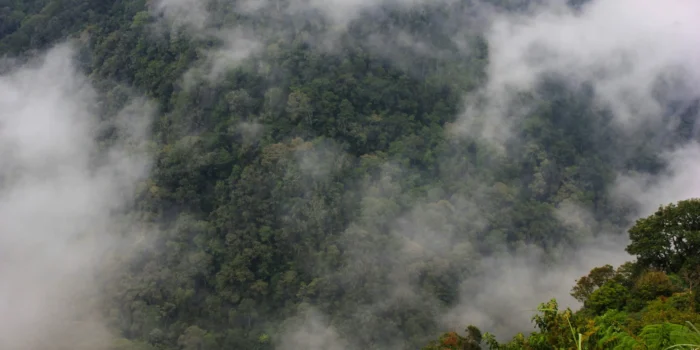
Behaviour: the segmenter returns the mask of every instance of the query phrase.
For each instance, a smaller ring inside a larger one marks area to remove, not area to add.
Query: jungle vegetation
[[[112,350],[298,349],[290,345],[288,329],[304,322],[302,315],[314,308],[349,344],[346,349],[663,349],[699,346],[700,201],[693,199],[662,205],[657,212],[641,220],[634,203],[610,195],[618,172],[661,173],[666,165],[659,152],[697,137],[694,113],[676,113],[674,127],[662,135],[647,129],[644,137],[630,137],[613,124],[610,111],[595,107],[590,87],[569,84],[563,77],[547,77],[521,99],[529,113],[514,122],[514,136],[500,149],[475,137],[451,137],[468,95],[485,84],[489,45],[476,31],[465,32],[462,48],[453,42],[455,14],[465,13],[469,0],[365,12],[332,38],[337,45],[330,50],[317,43],[335,27],[321,16],[285,17],[273,7],[254,14],[231,11],[227,1],[211,1],[211,28],[224,29],[231,23],[262,32],[260,49],[213,79],[194,79],[184,85],[183,78],[206,59],[208,50],[224,45],[217,38],[203,37],[186,28],[156,31],[159,20],[145,0],[0,0],[0,55],[23,60],[64,40],[73,40],[80,49],[76,61],[103,95],[106,108],[118,109],[127,98],[126,85],[156,102],[158,115],[152,126],[154,166],[149,178],[140,185],[132,215],[153,228],[152,245],[104,287],[102,311],[115,335]],[[471,278],[489,278],[485,257],[515,254],[524,246],[541,247],[543,267],[564,263],[555,252],[574,250],[583,242],[606,232],[626,232],[631,240],[626,250],[636,259],[616,268],[602,260],[573,286],[572,295],[583,304],[579,310],[560,310],[556,300],[544,299],[532,318],[537,331],[503,342],[476,327],[446,334],[441,316],[465,300],[459,285]],[[572,204],[591,214],[584,228],[561,220],[558,210]],[[431,43],[427,54],[396,44],[397,33],[409,33],[414,40]],[[492,1],[508,11],[519,11],[524,1]],[[411,292],[398,295],[397,284]]]

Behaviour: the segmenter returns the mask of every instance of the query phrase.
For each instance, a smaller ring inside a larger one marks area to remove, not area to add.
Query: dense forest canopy
[[[154,1],[0,0],[0,278],[0,347],[9,349],[200,350],[227,349],[351,350],[360,349],[657,349],[698,342],[699,224],[700,171],[697,122],[700,97],[697,4],[681,0],[538,1],[516,0],[160,0]]]

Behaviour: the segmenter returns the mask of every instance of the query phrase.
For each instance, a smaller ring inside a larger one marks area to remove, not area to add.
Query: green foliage
[[[654,214],[646,218],[639,219],[629,232],[632,243],[627,247],[627,251],[631,254],[637,255],[639,265],[657,268],[670,273],[677,273],[687,266],[697,266],[700,262],[700,257],[697,253],[700,249],[700,223],[697,219],[697,214],[700,210],[700,199],[690,199],[660,207]]]
[[[609,309],[620,310],[626,305],[627,300],[629,297],[629,291],[622,285],[616,282],[608,282],[592,293],[590,296],[584,303],[585,307],[592,310],[596,314],[600,314]]]
[[[619,350],[648,349],[659,350],[665,349],[680,348],[694,349],[700,346],[700,335],[692,324],[683,325],[667,323],[655,324],[645,326],[637,337],[623,332],[609,335],[604,341],[610,349]]]
[[[463,337],[455,332],[444,333],[438,340],[422,348],[422,350],[481,350],[480,344],[484,338],[484,336],[478,328],[470,325],[466,330],[466,335]]]
[[[610,265],[595,268],[587,275],[578,280],[571,293],[576,299],[583,303],[583,307],[575,313],[570,310],[559,311],[556,299],[541,305],[533,319],[538,331],[526,336],[519,334],[507,343],[500,344],[487,332],[483,338],[490,349],[592,349],[641,350],[700,349],[700,334],[696,326],[700,321],[697,305],[697,282],[700,265],[690,251],[672,250],[692,240],[693,220],[700,216],[700,207],[691,200],[667,206],[652,216],[638,221],[630,231],[631,241],[629,250],[640,253],[640,259],[632,263],[627,263],[615,269]],[[681,273],[670,275],[657,269],[662,267]],[[663,217],[674,218],[677,222],[662,222]],[[678,254],[689,254],[685,258]],[[670,215],[667,210],[675,212]],[[663,252],[656,255],[652,252]]]
[[[606,266],[594,268],[588,276],[581,277],[577,282],[577,283],[572,290],[571,295],[579,301],[582,302],[588,299],[595,290],[595,289],[603,286],[607,282],[615,276],[614,268],[610,265],[604,265]]]
[[[645,300],[653,300],[660,296],[668,297],[676,290],[670,279],[665,273],[657,271],[648,271],[640,276],[637,280],[633,292],[636,297]]]
[[[524,244],[535,244],[546,249],[572,245],[598,231],[627,228],[628,206],[612,201],[608,193],[620,166],[611,149],[627,147],[617,136],[609,114],[598,109],[592,93],[554,79],[543,82],[522,103],[530,113],[516,121],[517,138],[501,152],[474,139],[450,137],[467,92],[482,86],[489,49],[483,38],[470,36],[456,48],[450,18],[466,4],[458,1],[448,7],[426,5],[408,10],[386,9],[386,15],[360,17],[337,37],[338,47],[330,50],[312,45],[327,32],[326,24],[313,18],[279,20],[280,13],[271,8],[256,18],[233,12],[227,2],[212,2],[218,9],[211,20],[218,29],[233,25],[268,29],[256,56],[224,71],[215,81],[186,80],[207,58],[204,53],[222,43],[177,31],[158,31],[145,1],[0,0],[0,55],[28,53],[69,37],[77,40],[80,67],[106,97],[104,107],[110,111],[128,98],[115,83],[128,84],[158,103],[158,118],[153,125],[154,170],[139,188],[134,214],[155,228],[148,238],[154,245],[127,266],[105,290],[104,313],[118,339],[112,346],[115,350],[272,349],[284,333],[283,320],[291,319],[311,304],[327,316],[341,334],[354,334],[353,345],[363,349],[417,348],[438,332],[440,315],[459,301],[460,282],[476,273],[481,257],[506,252]],[[447,333],[426,349],[478,349],[483,342],[493,349],[595,348],[594,344],[624,343],[661,333],[645,326],[697,322],[698,278],[691,273],[698,249],[697,223],[689,214],[698,211],[698,201],[691,200],[664,207],[632,228],[629,252],[638,255],[638,264],[595,269],[576,284],[571,294],[585,305],[581,312],[559,311],[555,300],[543,305],[534,319],[539,332],[500,345],[493,335],[469,326],[466,335]],[[371,47],[378,37],[392,45],[398,32],[434,46],[427,53]],[[650,150],[634,153],[623,170],[654,168]],[[580,225],[570,206],[590,211],[597,226]],[[685,340],[678,329],[666,328],[669,341]],[[521,8],[523,1],[493,1],[508,8]],[[674,294],[692,289],[686,297]]]

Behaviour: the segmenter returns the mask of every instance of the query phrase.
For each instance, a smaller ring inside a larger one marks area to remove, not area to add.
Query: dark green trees
[[[652,215],[646,218],[639,219],[629,231],[631,243],[626,250],[631,254],[636,255],[638,264],[645,267],[653,267],[673,274],[692,265],[697,265],[700,261],[700,199],[689,199],[661,207]]]

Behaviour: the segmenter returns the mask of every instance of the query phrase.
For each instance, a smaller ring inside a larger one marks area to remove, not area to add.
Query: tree
[[[189,326],[184,332],[178,339],[178,344],[182,350],[198,350],[213,349],[215,345],[214,341],[211,334],[204,330],[196,326]]]
[[[466,328],[466,335],[463,337],[455,332],[449,332],[444,334],[437,340],[424,347],[423,350],[480,350],[481,346],[480,345],[483,339],[483,336],[481,332],[477,327],[471,325]]]
[[[584,304],[585,307],[592,310],[598,315],[602,314],[607,310],[618,310],[624,307],[629,297],[629,293],[627,289],[617,282],[609,281],[591,294]]]
[[[698,254],[700,250],[700,199],[689,199],[661,207],[651,216],[638,220],[634,226],[628,231],[631,242],[626,249],[628,253],[637,255],[638,264],[642,267],[650,267],[659,269],[669,273],[676,273],[685,267],[696,266],[700,261]]]
[[[665,296],[667,297],[673,294],[676,289],[669,278],[665,273],[658,271],[648,271],[641,275],[635,284],[633,291],[636,296],[645,300],[653,300],[660,296]]]
[[[615,271],[612,265],[609,264],[602,267],[593,268],[588,276],[581,277],[571,291],[571,295],[580,302],[585,302],[596,289],[600,287],[615,276]]]
[[[310,100],[308,96],[302,92],[294,91],[289,94],[287,101],[287,105],[286,110],[289,114],[292,120],[295,121],[301,119],[305,122],[310,125],[312,122],[313,111],[313,107]]]

